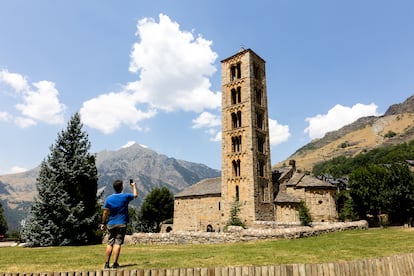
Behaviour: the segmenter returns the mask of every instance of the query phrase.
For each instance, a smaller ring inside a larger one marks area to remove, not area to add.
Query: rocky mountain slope
[[[135,144],[129,147],[121,149],[117,151],[104,151],[97,153],[96,163],[99,175],[98,186],[99,191],[103,193],[103,197],[113,192],[112,183],[115,179],[123,179],[126,184],[131,177],[138,183],[139,196],[138,200],[133,201],[135,205],[139,206],[147,194],[155,187],[163,186],[175,193],[205,178],[216,177],[220,175],[220,171],[210,168],[205,165],[175,159],[157,153],[150,149]],[[23,173],[4,175],[0,176],[0,199],[3,204],[10,229],[17,229],[21,220],[27,216],[32,201],[36,193],[36,188],[35,183],[39,172],[39,168],[34,169]]]
[[[286,160],[274,165],[274,168],[279,168],[288,164],[288,160],[294,159],[299,169],[311,171],[313,166],[319,162],[343,155],[350,157],[377,147],[399,144],[410,141],[414,139],[414,95],[407,99],[402,103],[393,105],[388,108],[384,115],[376,117],[376,116],[363,117],[352,123],[343,127],[339,130],[327,133],[323,138],[315,140],[307,144],[298,150]]]

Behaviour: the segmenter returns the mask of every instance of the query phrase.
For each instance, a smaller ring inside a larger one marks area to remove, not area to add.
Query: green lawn
[[[231,244],[197,245],[124,245],[122,249],[120,260],[121,267],[129,270],[141,268],[215,267],[222,266],[255,265],[301,263],[313,263],[334,262],[388,256],[407,253],[414,253],[414,229],[392,228],[357,230],[333,233],[303,239],[262,241]],[[92,271],[101,270],[103,266],[105,245],[93,245],[95,246],[67,247],[26,248],[19,247],[7,248],[0,248],[0,272],[38,272],[61,271]]]

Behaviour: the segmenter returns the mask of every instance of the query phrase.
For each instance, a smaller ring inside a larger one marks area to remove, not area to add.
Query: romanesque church
[[[298,208],[302,200],[309,209],[313,222],[331,222],[337,219],[335,197],[337,190],[336,186],[297,170],[295,161],[291,160],[289,167],[272,171],[271,165],[265,61],[250,49],[241,49],[238,53],[222,61],[222,177],[203,180],[175,195],[173,231],[222,231],[229,219],[232,206],[237,202],[240,207],[238,216],[247,227],[256,227],[261,224],[268,223],[275,225],[295,225],[300,224]]]

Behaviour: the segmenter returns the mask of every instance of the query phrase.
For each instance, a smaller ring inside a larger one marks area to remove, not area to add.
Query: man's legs
[[[121,249],[121,245],[120,244],[116,244],[113,246],[114,260],[114,264],[118,264],[118,260],[120,253]]]
[[[113,250],[113,246],[108,244],[106,247],[105,256],[105,263],[109,263],[111,255]]]

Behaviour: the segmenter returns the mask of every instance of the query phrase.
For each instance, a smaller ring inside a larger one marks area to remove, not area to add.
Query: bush
[[[311,226],[312,222],[312,221],[311,217],[310,212],[304,201],[301,201],[299,205],[299,217],[302,226]]]

